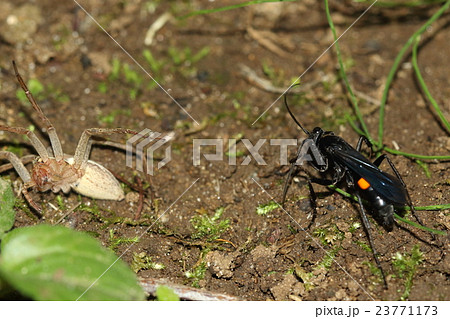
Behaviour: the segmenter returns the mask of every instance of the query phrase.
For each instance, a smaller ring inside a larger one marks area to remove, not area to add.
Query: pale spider
[[[116,128],[111,129],[103,128],[92,128],[84,130],[76,148],[74,156],[65,155],[62,150],[61,144],[55,129],[49,120],[44,114],[32,95],[19,73],[14,60],[13,63],[15,74],[28,99],[44,125],[50,139],[52,150],[47,150],[33,131],[22,127],[12,127],[0,124],[0,130],[27,136],[33,146],[39,155],[34,160],[30,175],[22,162],[15,154],[8,151],[0,151],[0,159],[9,160],[24,183],[22,193],[31,206],[40,214],[41,208],[32,200],[27,189],[34,188],[42,192],[50,190],[56,193],[60,191],[67,193],[72,189],[81,194],[96,199],[121,201],[124,197],[124,193],[118,181],[108,170],[99,164],[89,159],[92,143],[91,136],[95,135],[99,136],[117,133],[134,135],[138,133],[130,129]]]

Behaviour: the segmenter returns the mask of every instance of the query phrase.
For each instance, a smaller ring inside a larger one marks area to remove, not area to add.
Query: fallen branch
[[[180,299],[196,301],[237,301],[242,299],[225,294],[217,293],[191,287],[183,285],[177,284],[172,283],[165,279],[147,278],[139,278],[139,282],[144,291],[151,296],[156,296],[156,290],[158,286],[165,286],[173,290],[180,298]]]

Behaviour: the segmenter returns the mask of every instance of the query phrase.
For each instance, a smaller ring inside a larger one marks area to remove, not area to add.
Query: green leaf
[[[15,201],[15,197],[9,182],[2,179],[0,179],[0,240],[2,239],[6,232],[10,230],[13,226],[15,219],[15,212],[13,208]]]
[[[25,295],[37,300],[143,300],[145,296],[133,273],[124,262],[111,252],[102,247],[98,241],[88,235],[60,226],[41,225],[19,228],[8,233],[4,238],[1,244],[0,267],[0,275],[16,289]]]
[[[179,301],[180,299],[179,297],[173,290],[166,286],[158,286],[156,290],[156,296],[158,301]]]

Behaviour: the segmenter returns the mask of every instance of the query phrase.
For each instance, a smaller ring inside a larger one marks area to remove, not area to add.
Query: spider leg
[[[356,194],[360,208],[360,213],[361,217],[368,240],[373,253],[374,258],[378,268],[380,270],[383,280],[385,288],[386,290],[387,288],[387,283],[386,278],[384,272],[377,255],[378,255],[374,245],[373,246],[373,241],[371,231],[371,227],[368,219],[365,213],[365,212],[361,198],[358,192],[356,192]]]
[[[32,162],[36,159],[36,155],[32,154],[28,155],[26,155],[20,158],[20,160],[24,165]],[[9,163],[0,166],[0,173],[2,173],[11,169],[14,168],[13,164]]]
[[[93,136],[99,136],[110,135],[115,133],[124,134],[131,134],[135,135],[139,133],[129,129],[119,128],[114,128],[110,129],[106,128],[91,128],[85,130],[82,134],[78,143],[74,156],[74,167],[78,169],[84,169],[88,161],[88,160],[92,145],[92,141],[89,139]]]
[[[35,185],[35,184],[31,177],[29,173],[20,159],[13,153],[5,151],[0,151],[0,159],[5,159],[9,161],[16,171],[24,183],[22,190],[22,193],[27,201],[38,213],[40,215],[42,210],[32,199],[27,190]]]
[[[28,183],[31,181],[31,177],[29,173],[22,162],[14,153],[6,151],[0,151],[0,159],[5,159],[9,161],[17,172],[24,183]]]
[[[32,187],[34,186],[32,184],[26,185],[28,184],[24,184],[22,191],[22,193],[24,197],[33,209],[38,213],[38,217],[41,218],[42,216],[42,211],[41,207],[38,206],[31,197],[27,190]]]
[[[13,60],[13,65],[17,79],[21,87],[24,91],[27,97],[27,98],[45,126],[49,136],[55,158],[58,161],[63,159],[64,155],[62,150],[61,143],[57,135],[55,128],[49,120],[44,114],[42,110],[35,100],[32,94],[29,90],[20,74],[19,73],[16,65]]]
[[[42,159],[42,160],[46,161],[49,157],[49,155],[45,147],[42,143],[38,138],[34,132],[22,127],[12,127],[4,125],[0,125],[0,131],[5,131],[22,135],[26,135],[37,152]]]

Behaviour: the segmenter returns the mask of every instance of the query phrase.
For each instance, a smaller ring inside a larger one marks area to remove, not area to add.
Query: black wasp
[[[399,173],[389,158],[385,155],[379,156],[373,163],[360,153],[364,141],[371,150],[372,146],[367,137],[361,136],[355,149],[343,139],[330,131],[324,131],[321,127],[316,127],[310,132],[301,125],[289,108],[285,93],[284,100],[287,110],[292,118],[308,137],[303,141],[297,152],[296,158],[292,161],[288,176],[284,186],[282,204],[284,205],[287,192],[291,179],[300,169],[299,163],[303,161],[305,156],[309,156],[308,163],[316,170],[325,175],[331,176],[331,178],[325,179],[306,177],[311,195],[311,202],[315,217],[316,213],[316,196],[311,183],[323,185],[334,185],[343,181],[356,196],[360,207],[360,214],[376,264],[382,275],[385,287],[387,287],[385,275],[378,258],[370,230],[370,224],[366,215],[362,199],[363,198],[369,203],[372,209],[374,218],[388,231],[393,230],[394,220],[394,207],[400,207],[409,206],[413,214],[419,223],[423,225],[421,221],[416,214],[405,184]],[[379,167],[385,158],[395,174],[395,176],[382,171]],[[308,150],[303,150],[306,145]]]

